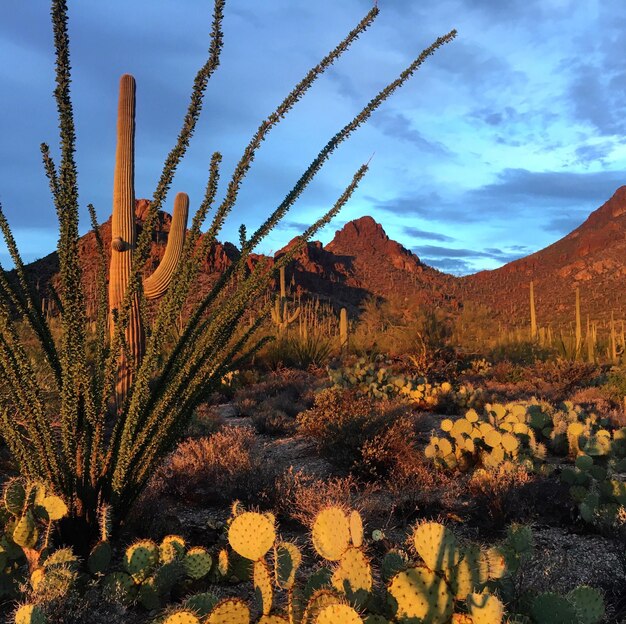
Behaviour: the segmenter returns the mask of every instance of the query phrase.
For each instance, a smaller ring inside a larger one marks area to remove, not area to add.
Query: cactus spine
[[[134,159],[135,101],[136,85],[133,76],[126,74],[121,77],[118,109],[116,159],[114,177],[112,225],[111,236],[111,257],[109,283],[109,299],[110,333],[113,341],[116,331],[116,324],[123,306],[126,292],[131,279],[133,254],[137,238],[135,222]],[[152,299],[162,296],[168,287],[181,254],[185,236],[189,203],[187,195],[179,193],[176,198],[174,216],[164,258],[154,273],[144,281],[145,296]],[[120,410],[130,388],[133,372],[140,364],[145,348],[145,336],[141,320],[139,305],[139,295],[135,294],[130,302],[124,337],[125,346],[120,353],[116,389],[116,407]]]
[[[532,280],[530,282],[530,310],[531,332],[531,339],[532,341],[536,340],[537,336],[537,329],[536,312],[534,296],[534,284]]]

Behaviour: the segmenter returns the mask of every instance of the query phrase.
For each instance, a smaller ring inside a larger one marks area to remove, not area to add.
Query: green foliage
[[[426,456],[438,466],[451,469],[469,470],[479,466],[489,469],[494,469],[511,462],[522,462],[531,469],[541,469],[546,455],[546,447],[537,441],[533,427],[529,424],[531,412],[525,404],[487,404],[480,415],[475,409],[468,410],[464,417],[453,421],[447,418],[441,422],[440,428],[446,435],[441,437],[433,435],[425,451]]]
[[[626,428],[621,428],[611,432],[605,429],[600,429],[590,435],[581,431],[576,437],[578,452],[574,466],[564,468],[561,474],[562,481],[570,486],[570,494],[577,505],[582,519],[588,523],[609,530],[624,524],[626,501],[626,484],[617,476],[626,470]]]
[[[382,367],[364,358],[359,358],[353,365],[337,369],[328,369],[329,378],[334,386],[342,388],[353,388],[361,394],[367,395],[379,399],[386,399],[397,398],[416,404],[425,409],[435,409],[453,412],[460,408],[475,407],[481,406],[483,401],[481,390],[467,384],[455,388],[450,382],[434,383],[429,383],[427,379],[422,377],[412,378],[402,375],[393,375],[386,367]]]
[[[239,259],[228,267],[194,309],[170,352],[163,354],[165,344],[183,309],[205,256],[238,199],[239,189],[264,139],[304,95],[313,83],[371,24],[379,12],[375,6],[347,36],[303,78],[275,110],[260,125],[236,165],[224,196],[206,233],[201,237],[201,229],[218,191],[220,153],[212,156],[207,188],[185,240],[175,279],[155,308],[141,359],[133,363],[126,399],[113,414],[110,409],[120,357],[127,353],[126,331],[132,321],[148,318],[141,274],[150,253],[153,229],[159,209],[163,207],[178,165],[185,154],[199,118],[208,81],[218,67],[223,41],[222,28],[225,0],[215,0],[208,58],[197,74],[179,136],[167,158],[134,249],[129,281],[121,303],[111,316],[115,330],[111,336],[107,330],[106,256],[92,206],[90,212],[100,251],[95,345],[87,347],[87,313],[79,258],[78,187],[75,159],[76,137],[70,91],[71,79],[67,0],[51,0],[51,11],[56,54],[56,99],[59,116],[61,154],[58,169],[46,144],[42,146],[44,165],[60,223],[58,307],[60,311],[61,337],[55,342],[36,289],[30,281],[5,218],[0,209],[0,225],[16,270],[16,280],[9,280],[6,272],[0,269],[0,371],[4,380],[0,432],[25,477],[46,483],[65,500],[71,520],[62,524],[68,541],[90,542],[97,532],[97,509],[104,501],[113,504],[115,522],[122,520],[164,456],[171,450],[191,418],[194,408],[211,391],[219,388],[223,376],[260,345],[244,350],[262,319],[244,331],[238,332],[243,314],[271,282],[272,272],[262,261],[247,276],[243,269],[255,248],[289,210],[334,151],[346,139],[441,46],[455,38],[455,30],[435,41],[326,143],[284,199],[255,232],[244,237]],[[43,396],[17,329],[16,316],[28,323],[51,373],[55,402]],[[333,207],[304,232],[290,250],[274,263],[274,270],[285,266],[310,238],[344,206],[368,169],[362,165]],[[27,541],[32,522],[27,519],[21,521],[20,532]],[[124,241],[111,241],[116,250]]]

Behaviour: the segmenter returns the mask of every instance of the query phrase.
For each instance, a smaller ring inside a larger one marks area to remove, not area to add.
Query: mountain
[[[491,307],[497,316],[507,320],[526,321],[529,317],[529,282],[533,280],[538,324],[545,325],[551,322],[560,323],[574,321],[575,288],[580,289],[583,323],[587,313],[592,320],[608,320],[613,309],[617,318],[624,318],[626,281],[626,186],[621,186],[609,200],[591,214],[583,224],[561,239],[544,249],[491,271],[484,271],[458,279],[455,294],[460,300],[480,302]]]
[[[450,295],[455,278],[423,264],[416,255],[388,237],[382,226],[368,215],[347,223],[342,229],[337,231],[331,242],[324,246],[319,242],[309,243],[287,270],[293,273],[295,282],[302,290],[315,293],[332,299],[337,306],[358,307],[366,297],[374,295],[387,299],[392,298],[413,306],[428,303],[457,307]],[[292,245],[294,240],[285,249],[277,253],[276,258]]]
[[[623,294],[626,288],[626,186],[623,186],[603,205],[591,214],[585,222],[565,237],[542,250],[497,269],[459,278],[441,272],[423,263],[415,254],[387,236],[382,226],[368,215],[352,221],[336,232],[330,243],[310,242],[297,254],[287,267],[287,279],[297,293],[311,294],[329,300],[337,307],[346,306],[354,313],[367,297],[374,296],[394,300],[405,306],[433,305],[456,311],[466,302],[476,302],[488,307],[494,316],[508,323],[527,323],[529,318],[529,282],[533,280],[538,321],[539,325],[568,323],[574,320],[575,288],[580,289],[583,320],[587,314],[594,320],[608,320],[613,309],[617,318],[624,318],[626,309]],[[204,261],[193,298],[197,300],[206,292],[219,273],[238,257],[238,250],[233,244],[215,242]],[[88,299],[93,301],[95,295],[97,248],[94,232],[90,232],[80,239],[80,250]],[[47,282],[55,283],[58,270],[58,257],[54,253],[28,266],[45,297]],[[147,271],[154,270],[164,252],[171,221],[169,214],[160,211]],[[138,200],[136,206],[136,223],[141,228],[148,200]],[[103,241],[110,241],[110,219],[100,227]],[[273,257],[277,259],[295,243],[295,239]],[[251,267],[262,256],[254,256],[249,263]]]

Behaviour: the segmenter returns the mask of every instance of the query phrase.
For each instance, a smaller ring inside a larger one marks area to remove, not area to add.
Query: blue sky
[[[334,202],[359,166],[374,154],[369,173],[348,206],[320,237],[326,243],[344,222],[368,214],[383,224],[387,233],[439,269],[460,274],[497,266],[550,244],[577,226],[626,181],[626,3],[586,0],[378,0],[382,12],[374,24],[318,82],[282,124],[267,138],[241,191],[240,200],[221,237],[235,242],[242,221],[252,230],[278,204],[323,145],[437,36],[457,27],[458,38],[438,52],[331,159],[282,224],[265,242],[260,251],[275,252]],[[81,206],[93,202],[102,221],[110,215],[117,89],[120,74],[131,73],[137,78],[136,197],[149,197],[179,128],[195,73],[206,57],[213,4],[207,0],[109,0],[105,3],[70,1],[74,102],[77,126]],[[222,64],[208,87],[204,112],[186,161],[180,168],[171,191],[187,190],[194,207],[202,197],[210,155],[215,149],[223,152],[222,188],[254,130],[310,68],[338,42],[371,8],[371,0],[270,0],[227,0]],[[40,163],[39,142],[57,143],[53,87],[53,53],[47,3],[4,0],[0,5],[0,199],[27,260],[42,256],[54,249],[57,235],[55,216]],[[85,210],[82,231],[89,229]]]

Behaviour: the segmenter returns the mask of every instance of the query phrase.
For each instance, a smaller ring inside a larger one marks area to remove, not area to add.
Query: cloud
[[[486,248],[482,250],[478,250],[429,245],[415,246],[412,251],[421,257],[436,258],[461,259],[465,258],[474,259],[490,259],[505,263],[518,259],[523,254],[507,252],[496,248]]]
[[[437,141],[432,141],[424,137],[424,135],[414,128],[409,118],[405,115],[401,113],[391,113],[386,110],[380,110],[372,117],[372,124],[381,129],[386,135],[401,141],[406,141],[411,143],[422,151],[431,155],[444,156],[450,156],[451,153],[444,145]]]
[[[478,221],[508,219],[512,216],[536,215],[539,209],[551,209],[557,217],[564,207],[583,215],[611,196],[618,187],[626,183],[626,175],[621,171],[605,171],[580,173],[555,171],[535,172],[521,169],[506,169],[498,173],[494,182],[463,192],[456,197],[445,197],[437,191],[415,193],[377,202],[376,208],[399,216],[414,215],[445,223],[472,223]]]
[[[428,265],[450,274],[457,275],[464,275],[473,273],[476,269],[475,266],[470,263],[463,260],[452,258],[435,258],[423,257],[420,259]]]
[[[409,226],[405,226],[401,229],[404,235],[414,238],[438,241],[441,242],[453,242],[456,240],[454,238],[440,233],[424,230],[415,227]]]

